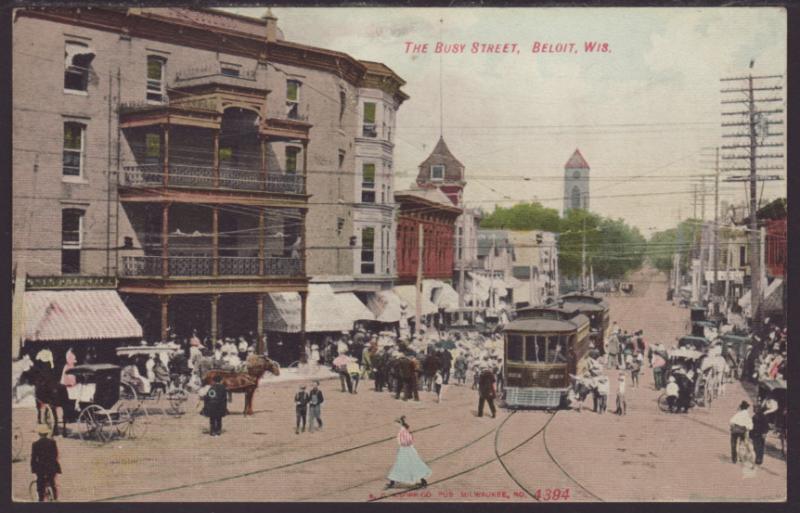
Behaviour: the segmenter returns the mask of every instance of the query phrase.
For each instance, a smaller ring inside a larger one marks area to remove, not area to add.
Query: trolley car
[[[590,344],[590,319],[575,308],[538,306],[518,310],[516,319],[506,325],[504,330],[505,348],[505,363],[503,368],[505,389],[505,405],[513,408],[522,407],[556,408],[566,404],[568,391],[571,385],[570,375],[583,375]]]
[[[588,317],[590,321],[590,336],[595,348],[599,350],[601,354],[604,353],[604,343],[607,337],[610,323],[610,311],[609,304],[603,299],[590,293],[573,292],[561,296],[561,300],[564,308],[577,310]]]

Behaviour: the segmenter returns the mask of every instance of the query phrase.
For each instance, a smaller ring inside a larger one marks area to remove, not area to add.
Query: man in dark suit
[[[296,434],[299,434],[302,422],[302,431],[305,432],[307,415],[307,407],[309,400],[309,396],[306,392],[306,385],[301,385],[298,391],[295,395],[294,399],[296,410]]]
[[[441,353],[442,368],[443,384],[449,384],[449,379],[452,366],[452,355],[449,350],[443,349]]]
[[[58,458],[58,450],[56,442],[52,439],[48,437],[50,431],[47,425],[40,425],[38,431],[40,438],[32,444],[31,463],[31,470],[37,477],[37,490],[40,503],[45,501],[46,491],[48,486],[52,491],[52,500],[57,500],[57,490],[55,480],[55,475],[62,473]]]
[[[227,407],[227,391],[225,386],[222,382],[222,377],[218,374],[213,377],[214,384],[211,385],[205,394],[204,399],[204,413],[210,420],[210,425],[209,434],[212,436],[220,436],[222,429],[222,417],[228,414]]]
[[[496,394],[495,389],[495,377],[493,372],[487,367],[483,367],[480,372],[479,377],[479,397],[478,416],[482,418],[483,414],[484,403],[487,401],[492,414],[492,418],[496,418],[496,411],[494,403],[494,399]]]

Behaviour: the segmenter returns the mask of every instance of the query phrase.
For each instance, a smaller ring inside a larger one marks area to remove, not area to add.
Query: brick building
[[[406,97],[399,89],[403,81],[383,65],[362,62],[342,53],[285,41],[273,15],[257,19],[206,9],[170,8],[21,9],[15,12],[13,35],[13,191],[13,258],[19,274],[31,276],[48,287],[70,290],[78,278],[116,288],[150,339],[187,335],[194,329],[212,338],[263,332],[269,293],[299,293],[304,314],[309,276],[355,276],[362,267],[362,249],[350,241],[364,231],[355,205],[365,203],[363,167],[358,161],[358,139],[374,139],[363,135],[364,105],[377,97],[386,110],[377,115],[382,152],[377,156],[389,169],[380,168],[381,186],[391,187],[391,143],[395,110]],[[382,237],[380,273],[392,278],[392,238],[391,191],[387,191],[378,210]]]

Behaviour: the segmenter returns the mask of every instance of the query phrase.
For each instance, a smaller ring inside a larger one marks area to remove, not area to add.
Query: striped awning
[[[404,314],[404,309],[408,309],[402,303],[401,299],[391,290],[383,290],[369,294],[367,306],[373,313],[377,321],[387,323],[393,323],[400,322]]]
[[[416,285],[401,285],[393,288],[393,290],[408,306],[409,315],[411,316],[415,315],[416,309]],[[430,299],[426,297],[424,291],[420,294],[421,304],[421,311],[422,315],[438,314],[438,307],[432,303]]]
[[[25,291],[25,340],[29,341],[92,340],[142,338],[142,328],[125,305],[115,290],[78,290],[56,291]]]
[[[349,331],[353,329],[354,316],[360,316],[339,305],[339,294],[335,294],[330,286],[325,284],[309,284],[306,309],[307,316],[306,323],[306,332],[334,332]],[[301,302],[299,293],[293,292],[281,292],[267,294],[265,326],[268,331],[273,331],[289,333],[299,333],[301,329]]]

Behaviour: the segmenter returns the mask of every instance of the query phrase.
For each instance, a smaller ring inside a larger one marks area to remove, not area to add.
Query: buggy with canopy
[[[160,404],[161,398],[166,398],[170,406],[163,411],[171,415],[179,415],[185,413],[185,404],[189,397],[187,386],[191,372],[184,356],[177,344],[159,344],[152,346],[127,346],[116,348],[117,356],[124,364],[121,375],[121,394],[127,400],[139,405],[141,411],[147,416],[148,410],[144,405],[144,401],[152,401]],[[141,375],[137,363],[152,357],[155,363],[153,370],[154,379],[150,380]]]

